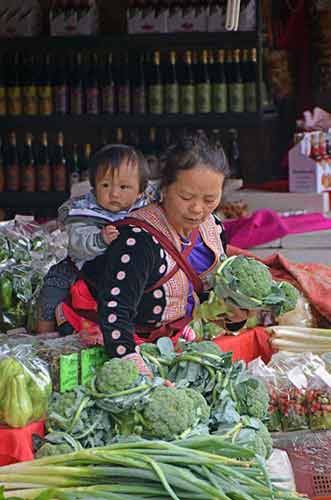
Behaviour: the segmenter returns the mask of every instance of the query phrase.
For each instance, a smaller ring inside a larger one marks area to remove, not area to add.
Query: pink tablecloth
[[[227,237],[230,244],[240,248],[251,248],[257,245],[264,244],[291,234],[305,233],[316,231],[331,230],[331,219],[326,218],[320,213],[313,213],[302,215],[284,217],[269,209],[263,209],[255,212],[250,216],[234,220],[224,221],[224,225],[227,232]]]

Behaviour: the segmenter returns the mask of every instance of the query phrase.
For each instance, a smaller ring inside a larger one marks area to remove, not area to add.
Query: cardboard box
[[[305,147],[306,139],[304,138],[289,151],[289,188],[290,192],[308,193],[313,192],[321,193],[325,191],[331,191],[331,163],[326,161],[317,162],[305,154]]]
[[[137,9],[136,13],[133,15],[128,15],[127,21],[128,29],[129,34],[157,33],[164,33],[168,31],[168,18],[169,12],[167,8],[160,10],[156,11],[153,7],[149,9],[146,9],[146,12],[142,13],[141,9]]]

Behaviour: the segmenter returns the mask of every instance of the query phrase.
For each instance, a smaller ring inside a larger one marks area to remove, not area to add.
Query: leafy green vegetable
[[[140,376],[138,368],[133,360],[129,360],[116,358],[113,358],[107,362],[98,370],[96,378],[96,387],[98,391],[109,394],[121,392],[134,386],[139,380]]]

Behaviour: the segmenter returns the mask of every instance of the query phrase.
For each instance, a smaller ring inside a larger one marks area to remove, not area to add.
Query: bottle
[[[212,67],[212,110],[215,113],[226,113],[228,109],[227,88],[227,84],[225,71],[224,58],[224,50],[221,49],[217,51],[217,59],[214,63]]]
[[[249,54],[249,50],[244,50],[243,55],[243,61],[242,65],[243,69],[244,87],[245,109],[246,112],[257,112],[257,91],[256,86],[257,64],[257,53],[254,47]]]
[[[244,87],[240,63],[240,50],[236,48],[233,52],[232,68],[231,75],[231,79],[229,83],[229,111],[236,113],[240,113],[244,112]]]
[[[125,53],[121,60],[118,68],[117,89],[117,105],[118,113],[129,114],[131,106],[130,105],[130,83],[129,68],[128,55],[129,54]]]
[[[8,107],[8,114],[14,116],[18,116],[22,114],[22,106],[21,83],[21,79],[20,70],[22,67],[20,54],[16,52],[12,58],[9,62],[8,71],[7,89]]]
[[[0,192],[3,192],[5,188],[5,164],[4,160],[3,149],[2,139],[0,136]]]
[[[47,192],[51,191],[52,185],[52,179],[50,162],[48,142],[48,137],[46,132],[42,132],[41,143],[38,157],[37,176],[37,185],[38,191],[43,192]]]
[[[132,83],[132,110],[134,114],[146,114],[146,89],[144,63],[145,65],[144,54],[140,54],[140,56],[136,58],[136,63],[134,67]]]
[[[238,131],[235,129],[231,129],[228,131],[229,135],[229,155],[228,153],[230,172],[230,177],[235,178],[241,178],[242,176],[240,161],[240,153],[238,141]]]
[[[36,70],[35,63],[35,57],[31,55],[26,57],[23,66],[23,94],[22,98],[23,104],[23,114],[30,116],[34,116],[38,115],[38,102],[37,87],[35,79]]]
[[[25,137],[23,149],[21,171],[21,187],[22,191],[27,192],[34,192],[36,188],[36,171],[35,158],[33,149],[32,144],[32,133],[26,133]]]
[[[91,144],[85,144],[84,147],[84,152],[83,157],[81,162],[80,181],[88,181],[89,179],[89,164],[92,152],[92,149]]]
[[[52,69],[50,53],[43,56],[43,57],[38,80],[38,85],[37,92],[38,90],[39,112],[41,115],[48,116],[53,113],[53,99],[52,76]]]
[[[6,160],[6,190],[9,191],[15,192],[19,191],[20,187],[20,163],[18,151],[17,146],[16,133],[11,131],[9,138],[9,146],[7,151]]]
[[[115,143],[118,144],[123,144],[124,142],[124,135],[123,130],[122,128],[118,128],[116,129],[115,138]]]
[[[98,70],[98,61],[96,53],[90,54],[87,76],[86,74],[85,89],[85,98],[86,106],[85,104],[86,113],[92,115],[98,115],[100,110],[99,109],[99,93]]]
[[[66,162],[66,158],[64,150],[64,137],[62,132],[58,132],[57,136],[54,153],[52,165],[53,175],[53,183],[54,191],[59,192],[65,192],[67,187],[67,177]]]
[[[112,53],[109,53],[106,62],[103,67],[101,74],[101,109],[103,114],[114,114],[115,110],[115,86],[113,77],[112,66]]]
[[[196,82],[196,111],[199,113],[211,113],[211,86],[209,73],[208,68],[208,50],[203,50],[200,56],[200,60],[197,65]]]
[[[68,113],[69,109],[69,94],[68,75],[68,71],[67,58],[63,56],[58,56],[56,64],[56,69],[54,73],[54,112],[59,115],[64,115]]]
[[[70,91],[70,110],[71,114],[81,116],[84,112],[84,70],[82,60],[82,56],[79,51],[73,58],[71,62]]]
[[[179,113],[179,86],[177,78],[176,63],[176,51],[171,51],[169,55],[169,60],[166,73],[165,71],[165,113],[174,114]]]
[[[156,131],[157,130],[153,127],[149,129],[148,140],[143,149],[144,154],[149,166],[149,178],[152,180],[156,179],[160,177],[159,172],[159,155],[160,151],[157,142]]]
[[[154,114],[163,114],[163,92],[162,79],[160,67],[160,52],[157,50],[153,52],[153,57],[152,62],[150,68],[148,86],[148,109],[149,113]]]
[[[70,187],[79,182],[80,182],[80,169],[79,162],[78,145],[74,143],[73,148],[72,155],[70,165]]]
[[[7,98],[6,79],[6,68],[7,70],[6,61],[4,57],[0,60],[0,116],[5,116],[7,113]]]
[[[184,55],[184,59],[180,74],[180,109],[181,113],[186,114],[195,114],[195,92],[194,77],[192,65],[192,51],[186,50]]]

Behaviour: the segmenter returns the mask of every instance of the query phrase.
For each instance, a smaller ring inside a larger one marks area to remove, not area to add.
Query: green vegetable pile
[[[185,344],[182,352],[176,353],[170,339],[162,338],[153,346],[143,344],[140,349],[141,355],[153,374],[151,379],[140,374],[133,360],[115,358],[108,361],[98,370],[88,386],[71,393],[56,394],[51,403],[47,427],[52,441],[52,433],[56,433],[56,445],[65,443],[58,437],[66,434],[83,448],[90,448],[99,443],[94,437],[96,432],[100,432],[100,445],[109,443],[114,439],[120,439],[134,436],[152,440],[157,439],[172,441],[196,435],[220,434],[231,443],[240,438],[240,443],[260,453],[266,459],[271,453],[271,439],[262,422],[268,418],[269,397],[263,384],[248,373],[243,362],[232,362],[232,353],[223,353],[215,343],[209,341]],[[173,385],[165,385],[165,377]],[[96,426],[89,424],[89,418]],[[73,445],[65,440],[66,445]],[[98,426],[100,415],[100,429]]]
[[[52,389],[50,377],[47,369],[43,362],[29,354],[27,350],[19,346],[11,351],[10,354],[0,357],[0,420],[12,427],[22,427],[31,422],[40,420],[46,414],[48,407],[48,403]]]
[[[197,308],[194,314],[194,319],[191,325],[200,338],[213,338],[222,331],[226,330],[226,322],[231,321],[235,308],[252,311],[262,310],[269,311],[276,317],[295,309],[299,296],[299,292],[294,286],[287,282],[273,280],[272,276],[267,266],[253,258],[239,255],[224,259],[218,267],[213,277],[213,291],[209,293],[209,298]],[[250,324],[251,318],[244,327],[255,326]]]
[[[107,447],[83,450],[65,455],[52,456],[29,462],[0,467],[0,487],[3,486],[6,499],[14,497],[39,500],[92,500],[96,499],[117,500],[202,500],[299,500],[300,496],[293,492],[277,488],[273,483],[273,478],[269,476],[264,463],[254,452],[236,444],[230,443],[219,436],[203,436],[168,443],[160,440],[150,441],[138,439],[115,443]]]

